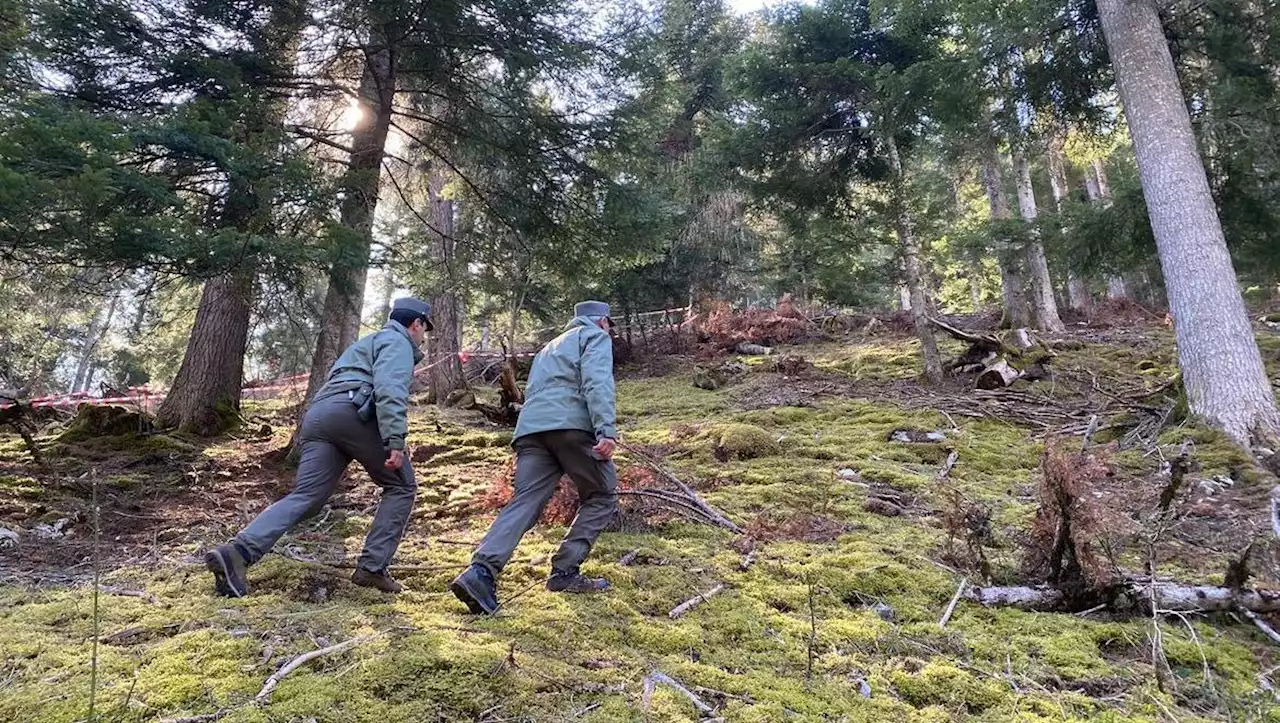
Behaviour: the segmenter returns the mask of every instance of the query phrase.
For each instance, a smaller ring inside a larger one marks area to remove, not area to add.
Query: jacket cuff
[[[384,451],[397,450],[403,450],[405,447],[404,439],[401,437],[394,437],[383,441]]]
[[[611,426],[607,426],[596,429],[596,436],[597,440],[608,438],[616,441],[617,437],[616,427]]]

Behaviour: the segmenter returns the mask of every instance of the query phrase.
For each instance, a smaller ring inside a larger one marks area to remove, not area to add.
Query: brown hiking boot
[[[351,578],[353,583],[358,586],[376,589],[386,593],[399,593],[403,591],[403,586],[392,578],[388,572],[373,572],[363,569],[356,569]]]

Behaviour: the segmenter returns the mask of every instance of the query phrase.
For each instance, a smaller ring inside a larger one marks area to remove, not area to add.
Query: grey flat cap
[[[412,312],[423,318],[425,324],[428,330],[433,329],[431,321],[431,309],[430,304],[414,297],[402,297],[394,301],[392,305],[392,311],[405,310]]]
[[[581,302],[575,305],[574,313],[575,317],[610,317],[610,306],[606,302],[588,300]]]

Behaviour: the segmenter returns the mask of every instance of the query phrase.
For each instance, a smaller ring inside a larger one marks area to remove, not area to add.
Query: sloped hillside
[[[978,395],[963,384],[932,391],[915,385],[913,341],[892,334],[782,349],[772,357],[745,358],[708,391],[693,382],[724,360],[662,359],[623,370],[618,392],[627,450],[621,456],[624,484],[637,490],[660,479],[637,455],[656,459],[746,531],[739,536],[630,495],[618,531],[604,534],[585,571],[611,580],[612,590],[589,598],[554,595],[539,586],[563,527],[553,523],[531,531],[501,581],[502,612],[493,619],[470,617],[445,589],[484,530],[510,471],[509,433],[469,413],[418,407],[410,427],[421,497],[395,573],[410,589],[396,598],[353,587],[346,579],[370,518],[376,491],[354,467],[339,496],[249,573],[253,594],[243,601],[216,598],[198,557],[289,487],[290,473],[270,456],[289,434],[286,410],[264,403],[248,411],[241,431],[207,446],[174,436],[125,434],[57,442],[58,426],[45,429],[48,466],[30,465],[17,436],[0,441],[0,525],[19,533],[18,546],[0,551],[0,721],[100,720],[351,721],[845,721],[1280,721],[1280,648],[1240,614],[1149,613],[1113,605],[1079,613],[990,608],[960,598],[945,625],[939,623],[960,586],[1036,583],[1029,566],[1046,443],[1075,453],[1088,420],[1099,415],[1091,441],[1107,471],[1087,493],[1127,521],[1093,531],[1108,565],[1188,583],[1222,584],[1229,563],[1252,541],[1250,586],[1280,588],[1265,502],[1274,478],[1216,435],[1179,420],[1175,403],[1131,402],[1167,388],[1174,372],[1170,337],[1160,328],[1080,333],[1055,352],[1054,378]],[[1155,532],[1149,523],[1173,461],[1185,452],[1192,462],[1169,522]],[[298,655],[341,646],[298,666],[255,703],[269,678]],[[99,499],[99,594],[94,589],[94,491]],[[1162,411],[1162,425],[1144,425],[1142,403]],[[1262,337],[1270,363],[1280,360],[1276,336]],[[781,352],[804,358],[780,365]]]

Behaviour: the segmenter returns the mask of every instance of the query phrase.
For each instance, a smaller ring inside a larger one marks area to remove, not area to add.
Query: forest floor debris
[[[445,590],[490,519],[484,497],[510,470],[510,433],[473,410],[415,408],[409,443],[418,448],[419,516],[412,523],[396,563],[414,571],[405,594],[391,599],[353,586],[341,570],[311,561],[346,563],[358,553],[378,492],[354,466],[331,502],[249,572],[253,595],[233,602],[212,597],[197,553],[220,542],[291,485],[291,472],[266,457],[288,440],[287,407],[255,402],[272,435],[229,436],[210,443],[152,432],[71,442],[42,469],[32,465],[19,435],[0,436],[0,524],[20,535],[20,546],[0,552],[0,720],[82,721],[89,693],[90,472],[102,495],[103,585],[97,707],[104,721],[201,720],[230,709],[221,720],[350,720],[376,709],[381,721],[512,719],[605,721],[940,720],[1268,720],[1275,710],[1277,649],[1262,627],[1231,604],[1280,587],[1269,512],[1274,476],[1209,431],[1172,416],[1129,444],[1119,444],[1141,420],[1132,407],[1173,379],[1171,336],[1153,326],[1072,331],[1054,361],[1055,379],[989,392],[917,384],[913,341],[887,328],[865,337],[779,348],[728,388],[709,391],[692,386],[693,358],[647,362],[619,376],[619,410],[628,445],[651,459],[714,511],[742,528],[742,535],[654,509],[600,540],[583,573],[610,578],[611,592],[586,599],[549,594],[540,586],[571,509],[532,531],[503,576],[504,612],[487,620],[468,617]],[[1040,505],[1044,438],[1065,439],[1074,454],[1094,419],[1090,453],[1107,455],[1110,472],[1082,491],[1121,511],[1157,509],[1181,449],[1191,456],[1153,584],[1141,571],[1145,554],[1127,545],[1116,553],[1133,596],[1155,589],[1160,608],[1173,610],[1178,585],[1198,611],[1150,618],[1094,603],[1081,616],[980,605],[974,597],[1021,586],[1040,596],[1061,592],[1027,585],[1024,552]],[[982,512],[989,581],[961,555],[948,556],[944,515],[954,502]],[[309,661],[282,679],[262,706],[250,705],[280,664],[378,630],[397,633]],[[631,484],[680,488],[625,449],[621,465]],[[1237,596],[1223,574],[1255,539],[1248,582]],[[70,519],[60,538],[37,542],[27,531]],[[889,441],[894,430],[942,431],[942,439]],[[891,500],[904,513],[890,518],[865,508],[870,499]],[[674,604],[721,591],[686,615],[670,618]],[[1161,637],[1163,689],[1150,654],[1153,629]],[[772,366],[791,353],[810,364],[783,374]],[[56,427],[35,438],[45,449],[56,444]],[[1275,629],[1276,617],[1262,609],[1256,619]]]

